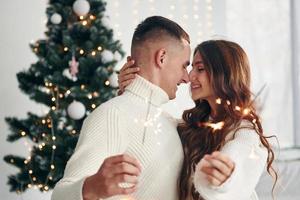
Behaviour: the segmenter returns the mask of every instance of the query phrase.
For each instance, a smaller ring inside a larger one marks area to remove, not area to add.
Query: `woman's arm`
[[[236,137],[232,140],[226,143],[222,149],[221,148],[221,153],[225,154],[231,158],[235,164],[235,167],[229,179],[219,186],[213,186],[207,181],[206,174],[201,170],[205,164],[203,159],[197,164],[194,176],[194,183],[195,187],[200,194],[207,200],[223,200],[234,199],[249,200],[251,196],[255,192],[255,188],[266,164],[267,156],[267,151],[265,147],[261,143],[257,134],[254,130],[246,129],[241,129],[236,133]]]

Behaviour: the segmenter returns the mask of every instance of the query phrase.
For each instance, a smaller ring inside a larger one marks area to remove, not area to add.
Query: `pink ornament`
[[[72,56],[72,59],[69,63],[69,64],[70,69],[69,67],[70,74],[73,76],[71,77],[76,77],[76,75],[78,72],[78,70],[79,62],[76,61],[75,56]]]

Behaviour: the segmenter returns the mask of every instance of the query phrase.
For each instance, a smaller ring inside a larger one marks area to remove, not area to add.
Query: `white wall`
[[[6,138],[9,132],[8,127],[4,121],[4,117],[11,116],[25,117],[27,111],[32,111],[37,113],[41,113],[41,108],[36,103],[32,101],[18,89],[18,83],[16,77],[16,73],[24,69],[28,69],[31,63],[32,63],[36,60],[35,55],[30,51],[29,44],[32,39],[36,40],[43,37],[43,32],[45,31],[45,27],[43,21],[45,18],[46,1],[34,0],[29,0],[25,1],[21,0],[12,0],[10,1],[0,1],[0,78],[0,94],[1,98],[0,109],[0,128],[1,132],[0,137],[0,192],[1,196],[0,199],[7,200],[20,200],[22,196],[19,196],[14,193],[9,193],[9,188],[6,184],[8,175],[16,172],[16,169],[11,166],[4,163],[3,156],[9,154],[27,155],[28,151],[24,144],[24,140],[14,143],[10,143],[6,142]],[[42,199],[50,199],[50,194],[43,194],[35,190],[31,190],[23,195],[23,200]]]

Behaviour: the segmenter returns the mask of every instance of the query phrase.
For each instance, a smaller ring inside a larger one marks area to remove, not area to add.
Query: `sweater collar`
[[[131,84],[127,86],[125,90],[135,94],[136,95],[146,100],[146,102],[150,102],[152,104],[156,106],[160,106],[163,104],[168,102],[169,100],[169,98],[166,92],[162,89],[156,85],[155,85],[142,77],[138,75],[137,76]]]

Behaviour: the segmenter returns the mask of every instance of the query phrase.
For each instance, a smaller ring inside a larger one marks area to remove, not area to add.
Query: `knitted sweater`
[[[196,190],[198,191],[205,200],[258,200],[255,190],[255,188],[264,169],[266,165],[267,155],[267,149],[261,144],[258,134],[252,129],[244,128],[237,131],[235,137],[233,137],[234,131],[229,134],[226,138],[226,143],[220,151],[230,157],[235,163],[235,167],[233,172],[229,179],[219,187],[213,187],[206,181],[204,173],[201,172],[199,168],[200,168],[202,163],[201,161],[197,164],[194,175],[194,179],[193,179]],[[248,122],[243,121],[241,125],[243,127],[247,127]]]
[[[96,173],[100,167],[105,158],[115,155],[125,153],[138,159],[142,167],[142,172],[139,179],[137,192],[127,196],[122,195],[109,198],[109,200],[124,199],[147,200],[177,200],[177,182],[183,160],[183,152],[181,142],[176,129],[177,122],[163,112],[160,106],[169,100],[168,96],[162,89],[139,76],[126,88],[126,90],[123,95],[114,98],[102,104],[97,108],[85,119],[77,145],[74,153],[68,162],[64,173],[64,177],[56,184],[52,196],[52,200],[82,200],[82,188],[85,178]]]

